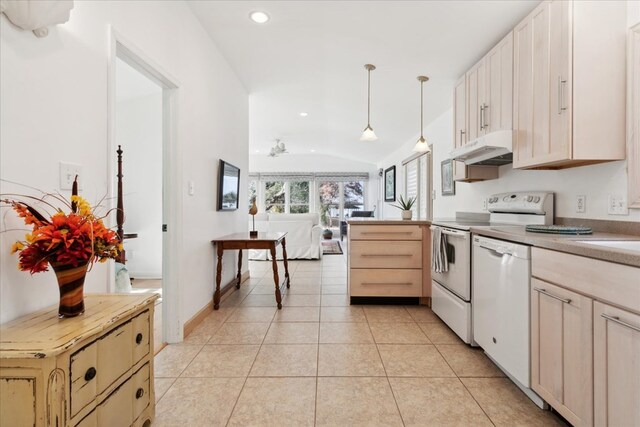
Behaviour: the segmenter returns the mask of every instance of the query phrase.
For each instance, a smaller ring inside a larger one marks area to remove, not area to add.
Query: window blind
[[[354,173],[350,172],[322,172],[314,173],[292,172],[267,172],[263,173],[250,173],[249,178],[265,182],[266,181],[326,181],[341,182],[364,181],[368,181],[369,177],[369,173],[363,172]]]
[[[418,178],[418,159],[415,159],[405,164],[405,197],[408,201],[409,198],[418,198],[418,187],[419,183]],[[419,218],[419,200],[416,199],[416,203],[413,205],[412,210],[414,213],[414,217]]]

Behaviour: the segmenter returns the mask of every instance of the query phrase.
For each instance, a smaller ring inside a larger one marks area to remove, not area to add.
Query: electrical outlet
[[[488,205],[488,201],[487,198],[484,198],[483,201],[483,210],[485,210],[485,212],[488,208],[487,203]]]
[[[578,195],[576,198],[576,213],[585,213],[586,211],[586,195]]]
[[[81,182],[80,178],[82,175],[82,166],[78,164],[74,164],[70,163],[60,162],[60,190],[72,190],[72,187],[76,174],[79,178],[79,191],[81,186],[80,184]]]
[[[625,196],[615,195],[608,195],[608,204],[607,206],[608,214],[615,215],[628,215],[628,210]]]

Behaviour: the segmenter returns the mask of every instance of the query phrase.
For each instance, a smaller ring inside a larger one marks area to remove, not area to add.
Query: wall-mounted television
[[[240,184],[240,169],[220,159],[219,165],[218,184],[218,211],[223,211],[238,210],[238,203]]]

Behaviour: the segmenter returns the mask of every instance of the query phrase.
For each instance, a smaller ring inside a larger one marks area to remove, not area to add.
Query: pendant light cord
[[[420,122],[420,134],[421,140],[423,137],[423,85],[424,81],[421,80],[420,83],[420,115],[421,113]]]
[[[370,77],[371,69],[368,69],[368,114],[367,121],[368,119],[367,126],[368,127],[370,127],[370,99],[371,101],[370,92]]]

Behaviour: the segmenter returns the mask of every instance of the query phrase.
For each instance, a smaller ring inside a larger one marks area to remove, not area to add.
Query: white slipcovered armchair
[[[322,228],[319,224],[320,219],[318,214],[283,214],[261,213],[255,216],[255,226],[257,231],[262,232],[287,232],[286,239],[287,259],[320,259],[322,255],[321,240]],[[256,260],[269,260],[270,256],[267,250],[249,250],[249,259]],[[276,253],[276,259],[282,259],[282,247],[278,245]],[[252,217],[249,215],[249,229],[252,230]]]

